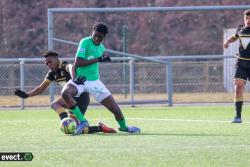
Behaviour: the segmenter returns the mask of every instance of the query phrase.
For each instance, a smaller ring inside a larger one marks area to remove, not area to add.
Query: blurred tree
[[[110,32],[104,42],[109,49],[122,50],[122,28],[125,24],[128,28],[128,52],[143,55],[177,55],[200,54],[218,54],[222,53],[222,46],[223,28],[229,28],[236,27],[243,22],[242,17],[242,10],[237,11],[190,12],[171,12],[165,13],[161,12],[155,13],[99,13],[69,14],[56,14],[54,18],[55,27],[54,31],[56,37],[73,41],[78,42],[82,37],[90,35],[92,24],[97,21],[105,21],[109,26]],[[0,26],[0,57],[39,57],[47,48],[47,8],[70,7],[82,7],[97,7],[101,8],[108,7],[131,7],[154,6],[178,6],[231,5],[243,5],[248,4],[248,0],[241,1],[233,0],[221,1],[223,0],[200,1],[190,0],[184,1],[178,0],[174,1],[170,0],[139,0],[135,1],[131,0],[111,0],[107,1],[91,0],[62,0],[58,1],[42,0],[0,0],[0,13],[1,17]],[[55,49],[60,52],[64,56],[73,56],[77,47],[55,42]]]

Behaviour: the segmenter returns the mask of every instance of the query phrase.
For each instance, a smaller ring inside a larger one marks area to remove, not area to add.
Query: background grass
[[[224,166],[241,167],[249,166],[250,162],[250,115],[247,110],[249,110],[250,106],[244,106],[243,119],[244,123],[240,124],[234,124],[230,123],[234,115],[233,106],[210,106],[180,107],[160,107],[156,108],[152,107],[144,108],[122,108],[129,125],[135,125],[141,128],[142,132],[140,135],[132,135],[120,132],[117,134],[98,134],[74,136],[67,136],[62,133],[59,128],[59,120],[54,112],[48,109],[28,109],[24,111],[0,110],[0,124],[1,128],[0,149],[1,152],[32,152],[34,156],[33,162],[0,162],[0,166],[82,166],[95,166],[108,167],[112,166],[127,167],[158,167],[163,166],[184,167],[220,167]],[[102,108],[96,109],[91,107],[86,115],[91,125],[95,125],[100,120],[117,129],[117,124],[112,115],[106,110]]]

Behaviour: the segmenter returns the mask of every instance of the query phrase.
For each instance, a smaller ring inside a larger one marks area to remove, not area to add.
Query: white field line
[[[44,153],[53,152],[84,152],[85,154],[86,150],[88,152],[103,152],[104,150],[110,152],[122,152],[126,150],[127,151],[135,151],[142,148],[123,148],[122,150],[111,148],[99,149],[101,148],[86,148],[85,150],[82,148],[71,148],[73,149],[67,148],[51,148],[47,149],[38,149],[40,150],[33,149],[32,152]],[[231,148],[235,148],[240,149],[238,148],[243,148],[245,149],[250,147],[250,145],[244,144],[240,144],[242,145],[191,145],[193,146],[185,145],[179,145],[175,147],[172,146],[172,145],[164,147],[168,149],[170,148],[177,149],[193,149],[191,150],[198,149],[222,149]],[[161,150],[165,148],[161,146],[159,147],[150,147],[151,150]]]
[[[150,121],[171,121],[186,122],[203,122],[218,123],[231,123],[232,120],[206,120],[190,119],[176,119],[160,118],[126,118],[129,120],[135,120]],[[246,121],[245,122],[241,122],[243,123],[250,124],[250,122]]]
[[[170,121],[187,122],[200,122],[217,123],[231,123],[231,120],[209,120],[191,119],[181,119],[163,118],[137,118],[129,117],[125,119],[127,120],[131,120],[146,121]],[[37,122],[37,120],[2,120],[0,123],[18,123],[33,122]],[[112,120],[115,118],[107,117],[106,118],[94,119],[89,119],[87,120],[96,121],[108,120]],[[51,122],[58,121],[60,120],[49,119],[45,119],[43,120],[39,120],[39,122]],[[244,121],[243,124],[250,124],[250,122],[246,121]]]

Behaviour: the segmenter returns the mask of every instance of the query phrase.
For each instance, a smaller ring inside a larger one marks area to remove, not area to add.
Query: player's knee
[[[240,88],[239,89],[244,87],[245,83],[245,81],[240,79],[236,79],[234,82],[236,88]]]
[[[50,103],[50,107],[55,110],[57,105],[57,103],[58,102],[54,101]]]
[[[68,90],[66,89],[65,89],[61,91],[61,94],[64,99],[68,99],[68,98],[70,94]]]
[[[241,84],[237,84],[236,83],[235,88],[236,93],[243,92],[244,87],[245,86]]]

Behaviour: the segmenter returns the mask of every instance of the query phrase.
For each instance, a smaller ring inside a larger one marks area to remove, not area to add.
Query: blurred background
[[[243,10],[223,10],[219,11],[140,12],[104,13],[79,13],[55,14],[53,18],[54,26],[54,37],[78,43],[84,37],[91,35],[91,29],[93,24],[98,21],[104,21],[109,27],[109,33],[104,41],[106,48],[113,50],[141,56],[164,60],[174,56],[192,56],[221,55],[231,56],[237,51],[237,47],[231,48],[232,52],[223,51],[222,43],[225,37],[231,35],[235,30],[227,31],[232,28],[236,28],[243,23]],[[20,98],[13,96],[14,89],[21,86],[20,79],[22,70],[24,74],[24,90],[29,91],[39,84],[44,78],[48,70],[42,60],[36,61],[28,58],[42,58],[42,55],[48,48],[47,8],[101,8],[124,7],[167,7],[190,6],[212,6],[235,5],[250,5],[248,0],[217,0],[201,1],[189,0],[185,1],[179,0],[125,0],[62,0],[58,1],[40,0],[1,0],[0,5],[0,39],[0,107],[16,107],[20,105]],[[173,103],[208,102],[232,102],[233,94],[232,76],[233,72],[233,59],[229,60],[209,58],[200,60],[201,59],[178,59],[171,61],[173,85]],[[131,68],[131,59],[125,59],[123,54],[120,59],[115,59],[114,64],[101,64],[101,78],[120,103],[128,101],[132,98],[136,101],[151,101],[156,100],[164,103],[168,100],[167,65],[135,59]],[[54,41],[54,50],[60,53],[62,58],[74,58],[77,46]],[[26,100],[26,106],[49,106],[50,98],[48,89],[42,96],[34,97]],[[21,70],[19,61],[1,61],[1,58],[25,58],[25,65]],[[55,85],[55,95],[59,97],[61,88]],[[131,83],[133,88],[133,97],[131,93]],[[231,61],[226,63],[227,69],[224,61]],[[133,76],[133,83],[132,83],[131,76]]]
[[[223,29],[228,28],[233,28],[243,23],[242,10],[234,10],[232,11],[218,11],[196,12],[172,12],[166,13],[162,12],[150,13],[121,13],[69,14],[59,14],[55,16],[54,25],[55,23],[55,36],[70,40],[77,42],[83,37],[90,34],[92,24],[97,21],[103,21],[109,25],[110,31],[104,44],[110,49],[122,51],[122,27],[127,25],[128,44],[127,51],[131,53],[143,55],[179,55],[202,54],[222,54]],[[104,1],[92,0],[62,0],[58,1],[42,0],[2,0],[0,3],[0,13],[1,17],[0,26],[0,35],[1,39],[0,48],[0,56],[5,58],[16,57],[41,57],[42,53],[47,49],[47,8],[87,8],[124,7],[136,7],[191,6],[207,6],[230,5],[246,5],[250,2],[246,0],[236,1],[238,0],[215,0],[203,1],[189,0],[185,1],[179,0],[139,0],[135,1],[131,0],[108,0]],[[75,54],[75,47],[71,48],[70,46],[57,44],[54,48],[66,58]]]

